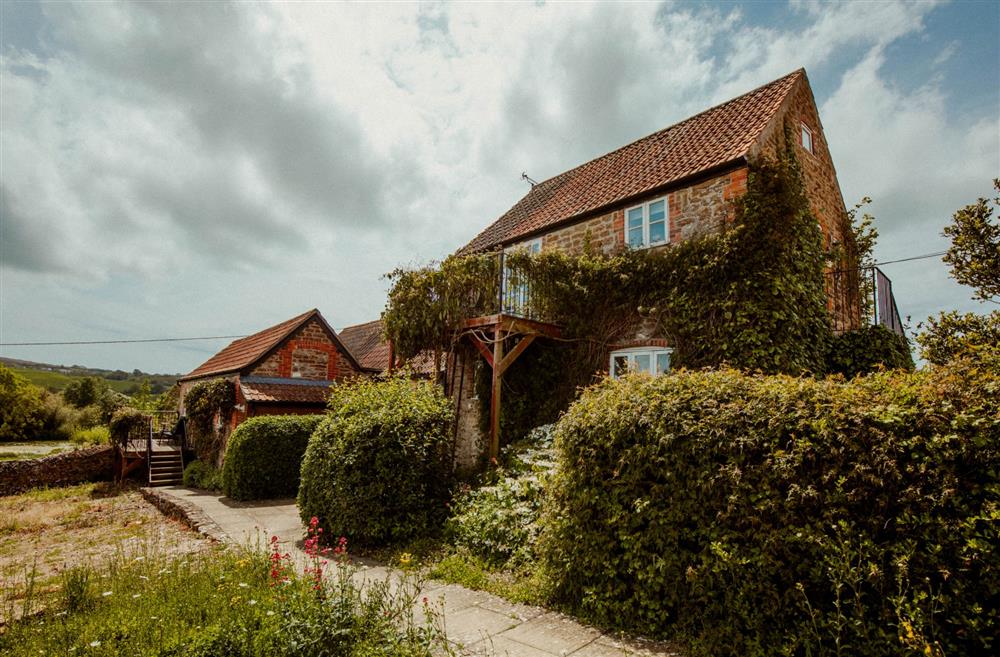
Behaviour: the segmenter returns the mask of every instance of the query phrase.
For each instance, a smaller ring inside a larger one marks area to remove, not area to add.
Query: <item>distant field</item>
[[[61,391],[70,383],[83,377],[64,374],[59,372],[55,372],[21,368],[14,368],[14,371],[30,381],[31,383],[50,390]],[[139,382],[127,380],[123,381],[104,379],[114,391],[129,394],[136,392],[140,386]]]

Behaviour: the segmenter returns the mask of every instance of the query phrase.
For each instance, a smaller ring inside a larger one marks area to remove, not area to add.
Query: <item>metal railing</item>
[[[533,291],[531,277],[528,272],[514,263],[501,252],[499,256],[499,271],[500,279],[498,288],[499,292],[498,303],[499,313],[530,319],[539,319],[538,305],[535,301]]]
[[[837,332],[841,332],[858,329],[866,325],[881,325],[901,336],[905,334],[902,320],[894,297],[891,280],[876,266],[855,269],[844,269],[827,272],[827,293],[833,328]]]

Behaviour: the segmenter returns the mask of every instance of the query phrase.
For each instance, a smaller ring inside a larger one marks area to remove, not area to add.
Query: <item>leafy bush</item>
[[[318,427],[310,440],[303,459],[298,504],[303,520],[315,516],[335,535],[348,535],[357,544],[377,544],[404,540],[432,531],[439,526],[444,517],[452,479],[452,407],[439,388],[428,382],[419,382],[398,377],[380,381],[363,381],[334,387],[331,394],[328,418]]]
[[[5,366],[0,365],[0,441],[11,441],[32,440],[42,436],[44,410],[41,389],[33,385],[26,379]]]
[[[926,322],[919,325],[923,330],[916,335],[922,357],[931,363],[941,365],[955,358],[972,354],[981,349],[995,349],[1000,343],[1000,310],[983,315],[971,313],[962,314],[952,311],[929,317]]]
[[[555,425],[544,425],[531,431],[527,438],[504,449],[500,460],[506,465],[484,474],[489,484],[474,488],[466,487],[457,494],[451,505],[451,514],[445,524],[446,536],[452,544],[483,560],[490,568],[526,566],[534,560],[534,548],[538,533],[538,518],[542,500],[544,478],[553,465],[552,434]]]
[[[196,460],[189,463],[185,468],[183,474],[183,486],[198,488],[206,490],[218,490],[222,489],[222,473],[211,464],[200,460]]]
[[[232,499],[247,500],[293,496],[298,492],[302,460],[309,438],[323,417],[319,415],[302,416],[266,416],[251,418],[241,423],[229,438],[221,478],[223,491]]]
[[[87,429],[78,429],[74,430],[70,438],[73,443],[79,445],[104,445],[110,443],[110,432],[108,427],[100,426],[95,426]]]
[[[870,325],[859,330],[849,331],[833,337],[827,359],[827,373],[839,373],[848,378],[878,371],[879,368],[912,370],[914,366],[909,343],[905,338],[880,325]]]
[[[845,381],[744,375],[730,370],[608,380],[587,391],[559,421],[555,438],[559,462],[544,503],[539,552],[554,586],[555,598],[600,623],[628,626],[648,634],[688,638],[692,655],[967,655],[994,653],[1000,613],[1000,352],[924,372],[888,372]]]

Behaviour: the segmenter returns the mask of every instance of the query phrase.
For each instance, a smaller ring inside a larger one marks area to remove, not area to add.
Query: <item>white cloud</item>
[[[887,45],[925,30],[931,3],[796,4],[793,24],[748,25],[745,9],[648,4],[201,4],[175,8],[145,4],[44,5],[45,25],[36,51],[17,50],[5,42],[2,69],[2,264],[3,340],[96,337],[100,333],[139,336],[252,331],[316,305],[338,326],[376,317],[385,297],[381,274],[399,265],[441,257],[462,245],[527,191],[519,172],[543,179],[799,67],[840,77],[840,87],[822,106],[822,115],[848,203],[865,194],[875,197],[886,256],[939,244],[940,222],[985,189],[997,166],[997,117],[966,129],[947,117],[948,99],[931,70],[926,85],[908,93],[894,88],[881,65]],[[188,370],[205,352],[163,347],[139,352],[96,350],[77,357],[23,350],[5,355],[166,370]],[[947,294],[904,288],[928,307],[947,302]],[[943,43],[939,60],[952,56]]]

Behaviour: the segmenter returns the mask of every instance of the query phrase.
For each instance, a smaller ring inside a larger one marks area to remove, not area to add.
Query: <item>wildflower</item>
[[[273,616],[275,612],[272,610],[268,610],[266,613],[267,616]]]
[[[409,552],[404,552],[399,556],[399,560],[400,564],[404,569],[410,566],[412,560],[412,556]]]
[[[111,591],[105,591],[102,593],[102,597],[107,597],[112,595],[114,593]]]
[[[427,596],[424,596],[422,599],[422,603],[425,605],[427,605],[429,604],[429,600]]]
[[[246,584],[248,583],[240,582],[239,585],[240,588],[246,588],[250,585]]]
[[[98,647],[102,644],[101,643],[99,640],[95,640],[95,641],[90,642],[89,646],[92,647]]]
[[[248,601],[249,606],[253,606],[257,604],[257,601],[254,599],[252,599]]]
[[[132,599],[136,599],[142,596],[140,595],[142,594],[137,593],[132,595]]]
[[[147,576],[143,575],[139,575],[139,578],[143,580],[148,580],[149,578]]]

